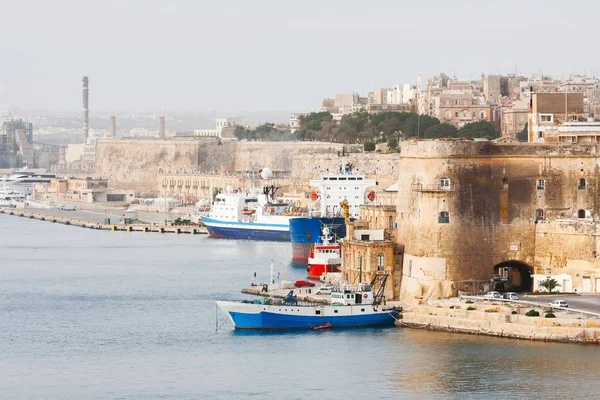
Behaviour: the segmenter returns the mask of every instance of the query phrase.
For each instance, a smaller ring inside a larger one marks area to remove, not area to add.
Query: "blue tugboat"
[[[275,330],[298,329],[351,328],[373,326],[393,326],[403,308],[389,307],[383,304],[383,295],[388,274],[378,274],[370,284],[362,283],[356,287],[350,286],[338,286],[333,289],[331,295],[331,305],[317,304],[299,305],[292,289],[283,301],[279,301],[268,299],[249,302],[217,301],[219,308],[228,314],[235,328],[241,329]],[[372,292],[374,285],[379,287],[377,293]]]

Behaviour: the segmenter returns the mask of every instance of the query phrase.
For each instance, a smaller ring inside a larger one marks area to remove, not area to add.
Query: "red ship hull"
[[[339,268],[338,270],[339,265],[334,265],[328,264],[330,265],[318,264],[309,264],[307,268],[309,278],[318,279],[319,279],[324,272],[339,272]]]

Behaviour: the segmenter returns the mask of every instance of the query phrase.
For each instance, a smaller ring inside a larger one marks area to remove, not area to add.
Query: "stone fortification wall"
[[[356,173],[365,173],[369,179],[379,180],[378,190],[383,190],[396,182],[398,154],[360,153],[351,153],[343,158],[338,155],[344,148],[343,144],[314,142],[256,142],[218,141],[210,139],[205,140],[121,139],[100,139],[96,156],[96,174],[109,179],[110,186],[146,191],[157,189],[159,175],[183,173],[227,174],[267,167],[279,173],[278,177],[291,177],[293,190],[308,190],[307,180],[315,179],[328,172],[338,172],[342,158],[351,163]]]
[[[289,176],[294,166],[294,156],[299,156],[316,163],[322,155],[336,155],[345,147],[340,144],[313,142],[248,142],[187,139],[168,140],[160,139],[101,139],[98,143],[96,158],[96,175],[108,178],[111,186],[135,189],[137,191],[147,191],[156,189],[159,174],[190,173],[227,174],[266,167]],[[378,165],[372,169],[377,170]]]
[[[490,280],[494,272],[493,266],[505,261],[517,260],[529,265],[535,274],[545,273],[558,254],[579,259],[575,252],[563,253],[557,250],[558,243],[540,245],[536,233],[536,215],[539,211],[546,220],[564,219],[577,220],[579,210],[584,210],[590,220],[598,219],[598,154],[596,146],[509,145],[472,141],[421,141],[401,144],[399,187],[397,201],[398,242],[405,250],[403,269],[403,296],[421,296],[428,286],[441,281]],[[562,240],[591,254],[592,250],[598,251],[595,242],[563,235]],[[575,234],[587,237],[590,233],[581,229]],[[584,188],[580,187],[581,179],[585,180]],[[543,188],[537,184],[543,179]]]
[[[192,140],[134,139],[100,139],[98,143],[96,158],[96,174],[109,179],[110,186],[121,188],[127,188],[139,191],[154,190],[158,182],[157,178],[160,171],[181,172],[195,170],[203,172],[218,172],[224,169],[233,168],[236,142],[225,141],[221,144],[213,140]]]
[[[275,171],[282,171],[290,173],[293,169],[294,165],[294,158],[298,156],[309,157],[318,157],[322,155],[333,155],[344,148],[343,144],[315,142],[251,142],[243,141],[237,143],[234,167],[235,171],[243,171],[249,169],[259,169],[264,167],[268,167]]]

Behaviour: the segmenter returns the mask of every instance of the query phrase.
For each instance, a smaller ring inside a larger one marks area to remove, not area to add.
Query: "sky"
[[[250,1],[156,0],[0,0],[2,49],[0,53],[0,107],[60,110],[81,108],[81,79],[85,74],[90,80],[90,110],[165,111],[260,111],[269,110],[314,111],[320,109],[320,99],[337,93],[366,92],[403,83],[416,83],[417,75],[430,76],[441,72],[461,78],[477,79],[481,74],[541,72],[558,76],[579,73],[597,75],[600,68],[600,53],[595,50],[600,3],[592,1],[493,1],[414,1],[254,0]]]

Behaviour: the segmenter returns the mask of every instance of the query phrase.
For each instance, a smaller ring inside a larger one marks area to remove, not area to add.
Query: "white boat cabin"
[[[371,285],[367,283],[360,283],[356,289],[352,286],[337,286],[332,289],[331,297],[332,305],[348,305],[365,304],[369,305],[374,303],[374,297]]]

